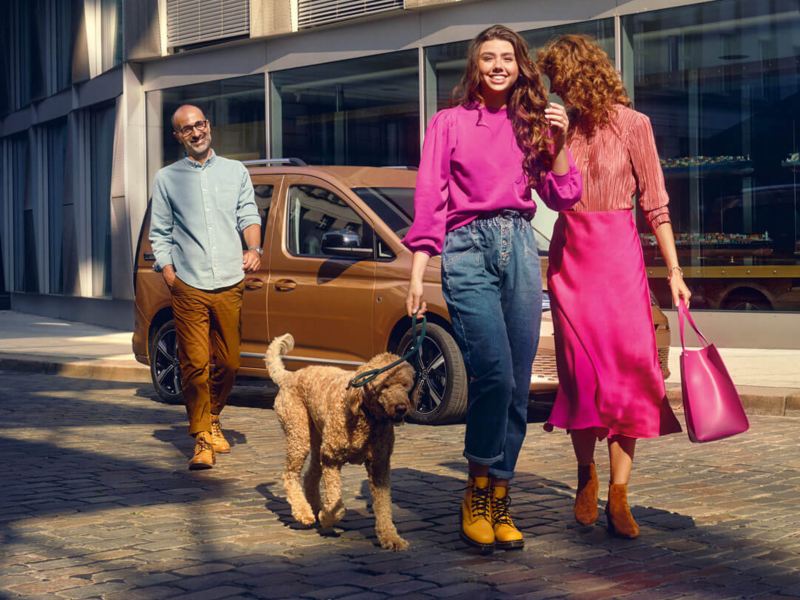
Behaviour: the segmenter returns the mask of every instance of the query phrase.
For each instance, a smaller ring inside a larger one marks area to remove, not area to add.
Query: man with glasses
[[[222,432],[219,417],[232,387],[240,362],[240,316],[245,272],[258,271],[262,254],[259,216],[249,175],[241,162],[217,156],[211,147],[211,125],[199,107],[183,104],[172,116],[173,136],[185,148],[185,158],[159,170],[153,184],[150,237],[156,264],[170,290],[177,337],[182,389],[189,419],[189,432],[195,439],[194,453],[189,465],[189,469],[207,469],[215,465],[215,453],[228,453],[231,447]],[[243,251],[240,233],[247,247]]]

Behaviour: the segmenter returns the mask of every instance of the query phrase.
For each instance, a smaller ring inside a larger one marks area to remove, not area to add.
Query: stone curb
[[[737,386],[743,406],[748,415],[762,415],[800,417],[800,389],[796,388],[756,386]],[[673,408],[682,409],[682,397],[680,385],[670,383],[667,390],[667,396]]]
[[[0,353],[0,369],[22,372],[48,374],[71,378],[86,379],[133,383],[149,383],[151,379],[148,367],[132,361],[122,364],[118,361],[93,360],[82,358],[59,358],[34,355]],[[763,415],[800,417],[800,389],[794,388],[751,386],[737,386],[746,412],[750,415]],[[682,409],[681,387],[677,384],[668,384],[667,396],[674,409]]]
[[[138,383],[151,382],[149,369],[144,365],[131,362],[121,364],[117,361],[105,361],[101,359],[94,360],[83,358],[58,358],[50,356],[43,356],[19,354],[6,354],[0,353],[0,369],[21,372],[57,375],[70,378],[92,379],[119,382]]]

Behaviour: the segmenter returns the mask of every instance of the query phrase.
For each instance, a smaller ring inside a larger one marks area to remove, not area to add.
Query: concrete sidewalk
[[[149,368],[135,361],[131,349],[131,333],[90,325],[12,311],[0,311],[0,369],[56,374],[69,377],[128,382],[150,382]],[[731,349],[721,348],[720,352],[741,394],[748,412],[752,414],[787,415],[800,416],[800,350]],[[670,369],[672,374],[667,381],[671,401],[680,404],[679,347],[672,347],[670,354]]]

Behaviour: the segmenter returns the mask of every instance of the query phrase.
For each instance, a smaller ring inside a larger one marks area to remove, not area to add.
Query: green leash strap
[[[423,314],[421,322],[420,334],[414,338],[414,342],[411,348],[399,359],[379,369],[373,369],[360,374],[349,381],[347,388],[361,388],[381,374],[399,365],[404,361],[408,361],[416,355],[417,359],[417,367],[420,367],[419,363],[421,346],[426,336],[426,329],[427,319]],[[415,313],[412,318],[412,332],[416,333],[417,327],[417,317]],[[415,387],[419,376],[419,368],[416,368],[415,381]]]

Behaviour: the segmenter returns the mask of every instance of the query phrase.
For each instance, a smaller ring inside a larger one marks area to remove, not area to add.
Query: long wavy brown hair
[[[481,77],[478,63],[481,45],[489,40],[500,40],[509,42],[513,47],[519,71],[518,79],[510,90],[507,102],[507,110],[519,146],[524,154],[523,169],[528,179],[529,184],[535,187],[552,167],[553,157],[550,147],[549,125],[543,113],[547,105],[547,96],[538,68],[531,59],[528,45],[522,37],[507,27],[500,25],[493,25],[477,35],[470,44],[467,55],[467,63],[460,83],[454,88],[452,96],[454,103],[470,108],[480,105],[485,101],[481,93]]]
[[[591,137],[597,128],[610,124],[615,104],[630,106],[631,102],[620,77],[606,52],[590,36],[569,34],[554,39],[538,52],[537,66],[551,81],[551,91],[559,95],[573,114],[571,118],[573,131],[577,129],[587,137]]]

